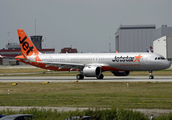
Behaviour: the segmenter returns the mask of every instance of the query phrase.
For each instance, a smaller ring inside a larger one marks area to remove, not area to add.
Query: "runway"
[[[77,80],[75,76],[37,76],[33,77],[32,75],[32,77],[26,76],[13,76],[9,77],[9,76],[7,77],[0,77],[0,82],[77,82],[75,81],[80,82],[172,82],[172,76],[154,76],[154,79],[149,79],[149,76],[129,76],[123,77],[109,76],[105,76],[104,79],[100,80],[99,80],[94,77],[86,77],[82,80]]]

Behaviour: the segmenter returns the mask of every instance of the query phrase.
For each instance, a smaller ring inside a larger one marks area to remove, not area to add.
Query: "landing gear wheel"
[[[104,77],[104,75],[102,74],[98,76],[97,75],[97,79],[103,79]]]
[[[149,79],[154,79],[154,76],[152,75],[152,71],[149,71],[150,74]]]
[[[76,77],[77,81],[78,80],[84,79],[84,76],[82,74],[78,74]]]
[[[151,76],[150,74],[149,79],[154,79],[154,76]]]

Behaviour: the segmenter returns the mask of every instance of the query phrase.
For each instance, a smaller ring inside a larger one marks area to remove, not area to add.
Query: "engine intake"
[[[89,67],[84,67],[83,72],[83,74],[87,77],[96,77],[100,75],[101,73],[101,68],[96,66],[87,66]]]
[[[113,76],[128,76],[130,73],[130,71],[113,71],[111,72],[115,75]]]

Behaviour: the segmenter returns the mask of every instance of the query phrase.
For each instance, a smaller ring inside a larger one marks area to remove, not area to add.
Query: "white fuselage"
[[[122,70],[137,71],[151,71],[165,69],[171,66],[171,63],[167,60],[162,58],[164,57],[160,55],[152,53],[66,53],[64,54],[60,53],[58,54],[39,54],[39,58],[43,61],[41,62],[55,62],[60,63],[76,63],[83,64],[86,66],[109,66],[118,69]],[[137,60],[136,60],[137,58],[136,57],[140,55],[141,57]]]

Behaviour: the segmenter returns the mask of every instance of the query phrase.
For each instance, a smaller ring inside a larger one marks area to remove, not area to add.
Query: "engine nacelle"
[[[87,77],[96,77],[100,75],[101,73],[101,68],[96,66],[87,66],[89,67],[84,67],[83,72],[83,74]]]
[[[130,73],[130,71],[113,71],[112,73],[116,76],[128,76]]]

